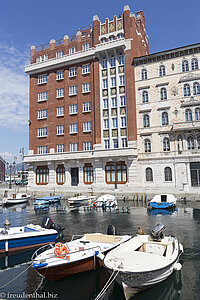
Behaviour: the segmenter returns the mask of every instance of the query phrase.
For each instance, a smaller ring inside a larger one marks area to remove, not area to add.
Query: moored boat
[[[52,281],[56,281],[60,279],[66,278],[82,272],[92,270],[97,267],[102,265],[102,261],[94,255],[96,251],[100,251],[104,254],[108,253],[112,249],[131,238],[131,236],[124,236],[106,235],[99,233],[94,233],[92,234],[86,234],[79,238],[74,240],[73,237],[70,242],[64,244],[52,246],[47,250],[39,254],[38,254],[42,249],[35,252],[32,259],[32,265],[39,273],[47,278]]]
[[[36,197],[33,203],[33,205],[49,204],[59,202],[61,200],[62,196],[63,195],[59,195],[57,196],[52,196],[40,197]]]
[[[158,283],[163,281],[171,275],[174,270],[181,270],[181,265],[179,262],[179,258],[183,251],[183,246],[178,242],[177,238],[170,236],[164,236],[165,227],[161,224],[157,224],[152,230],[151,235],[138,235],[129,240],[107,254],[103,261],[103,265],[111,272],[116,271],[117,281],[123,285],[125,292],[130,289],[133,294],[140,292],[153,286]]]
[[[97,199],[94,204],[97,207],[103,207],[101,208],[110,207],[116,207],[117,205],[117,200],[115,196],[110,194],[107,194],[103,195],[97,198]]]
[[[19,204],[23,203],[28,202],[28,201],[30,198],[32,196],[26,193],[14,193],[11,195],[7,194],[7,190],[4,195],[3,202],[4,205],[10,205]]]
[[[77,204],[89,204],[93,203],[96,199],[96,196],[78,195],[80,196],[76,196],[74,197],[68,198],[68,202],[70,205]]]
[[[151,201],[147,204],[153,208],[164,209],[172,208],[176,206],[176,202],[177,200],[175,196],[171,194],[162,194],[158,195],[155,195]]]

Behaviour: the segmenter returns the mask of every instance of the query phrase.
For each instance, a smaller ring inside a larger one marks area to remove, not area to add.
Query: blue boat
[[[39,197],[35,198],[35,202],[34,200],[33,205],[47,204],[56,203],[54,202],[59,202],[61,200],[62,196],[63,195],[57,195],[59,196],[55,196]]]
[[[170,194],[162,194],[160,195],[155,195],[152,200],[148,203],[148,205],[155,209],[170,209],[174,207],[176,207],[176,202],[177,200],[174,195]]]
[[[15,252],[28,250],[50,243],[55,242],[58,236],[61,237],[62,235],[62,231],[61,227],[54,224],[50,218],[44,216],[41,226],[39,225],[28,224],[27,226],[15,227],[10,227],[10,223],[7,219],[4,224],[4,228],[0,228],[0,253],[7,254],[11,252]]]

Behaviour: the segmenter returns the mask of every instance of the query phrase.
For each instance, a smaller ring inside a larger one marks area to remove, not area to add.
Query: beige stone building
[[[160,188],[168,190],[172,189],[181,190],[194,190],[200,186],[200,71],[199,67],[200,63],[200,43],[183,47],[152,54],[134,59],[136,101],[137,123],[137,134],[138,156],[137,166],[138,170],[138,185],[154,190]]]

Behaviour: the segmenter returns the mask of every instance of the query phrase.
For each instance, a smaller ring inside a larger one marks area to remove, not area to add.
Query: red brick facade
[[[4,181],[5,179],[5,162],[0,156],[0,181]]]

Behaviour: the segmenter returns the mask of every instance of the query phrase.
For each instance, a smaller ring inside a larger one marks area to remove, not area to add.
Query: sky
[[[122,14],[124,5],[129,5],[131,12],[135,13],[140,10],[144,11],[146,26],[146,30],[149,37],[150,53],[153,53],[188,45],[200,42],[199,30],[200,26],[200,20],[199,16],[200,4],[200,0],[191,0],[190,2],[185,0],[169,0],[165,1],[159,0],[105,0],[97,1],[91,0],[79,1],[60,0],[57,2],[54,0],[5,0],[7,1],[0,0],[0,155],[7,161],[11,163],[17,155],[17,163],[21,163],[20,149],[24,147],[26,155],[28,152],[28,127],[29,81],[28,76],[24,72],[25,65],[29,64],[30,58],[30,49],[31,45],[40,45],[48,43],[52,39],[61,40],[66,34],[70,36],[75,34],[80,27],[91,25],[92,21],[94,15],[98,15],[102,23],[107,17],[111,20],[116,15]]]

